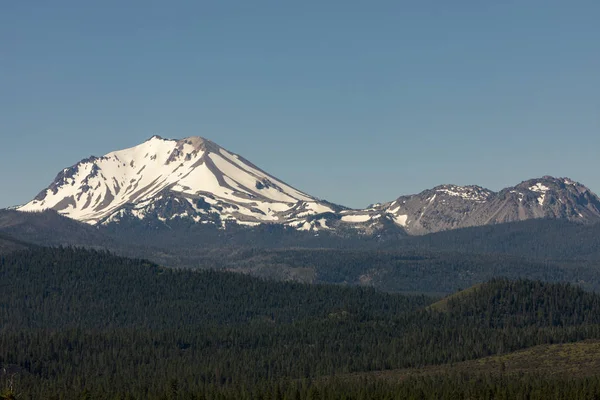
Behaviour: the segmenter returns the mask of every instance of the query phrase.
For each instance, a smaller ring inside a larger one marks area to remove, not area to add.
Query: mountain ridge
[[[568,178],[555,178],[547,175],[540,178],[528,179],[514,186],[505,188],[497,192],[475,185],[464,186],[450,185],[440,185],[413,195],[402,196],[392,202],[381,204],[382,209],[393,215],[396,220],[401,218],[407,231],[412,234],[423,234],[453,229],[543,218],[565,219],[571,221],[583,223],[595,223],[600,221],[600,198],[585,186]]]
[[[600,199],[585,186],[568,178],[556,178],[549,176],[527,180],[496,192],[477,185],[462,186],[445,184],[415,194],[401,196],[391,202],[377,203],[363,209],[350,209],[307,194],[275,177],[241,156],[227,150],[210,140],[196,136],[180,139],[165,139],[156,135],[137,146],[109,153],[101,157],[89,157],[59,172],[54,181],[31,201],[16,209],[20,211],[40,211],[52,209],[70,218],[93,225],[112,225],[134,220],[154,220],[164,223],[177,219],[186,219],[201,224],[212,224],[223,228],[232,223],[244,226],[256,226],[262,224],[279,224],[299,230],[318,232],[324,230],[343,232],[349,229],[364,234],[376,234],[385,231],[418,235],[460,228],[540,218],[553,218],[585,223],[600,222]]]

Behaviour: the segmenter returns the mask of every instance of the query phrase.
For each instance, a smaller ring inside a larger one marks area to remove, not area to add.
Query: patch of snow
[[[246,221],[242,220],[238,220],[235,222],[239,225],[250,226],[257,226],[261,224],[258,222]]]
[[[328,212],[333,212],[333,209],[327,206],[314,202],[304,202],[301,206],[305,210],[296,214],[296,217],[304,217],[317,214]]]
[[[485,201],[489,197],[489,193],[485,191],[478,189],[475,187],[449,186],[440,188],[435,190],[437,192],[444,193],[450,196],[460,197],[466,200],[476,201],[481,202]]]
[[[394,219],[395,223],[404,227],[405,227],[407,223],[408,215],[397,215],[399,216],[395,216]]]
[[[396,207],[396,208],[389,210],[390,213],[395,214],[399,211],[401,207],[399,206]]]
[[[529,191],[530,190],[534,192],[544,193],[551,189],[550,188],[538,182],[536,185],[529,187]]]
[[[305,231],[309,231],[312,227],[312,225],[308,222],[304,222],[302,225],[297,228],[298,230]]]
[[[545,197],[545,193],[543,193],[538,197],[538,201],[540,205],[543,205]]]
[[[327,220],[324,218],[320,219],[319,218],[318,222],[322,228],[326,229],[330,229],[329,225],[328,227],[327,224]]]
[[[316,202],[306,202],[305,204],[307,208],[308,208],[313,211],[314,211],[315,214],[325,213],[326,212],[333,212],[333,209],[328,206],[323,205]]]
[[[368,214],[358,214],[356,215],[345,215],[341,217],[341,220],[345,222],[353,222],[357,223],[369,221],[370,217]]]
[[[546,193],[546,192],[551,189],[539,182],[534,185],[528,188],[532,191],[540,194],[537,199],[539,204],[543,205],[545,199]]]

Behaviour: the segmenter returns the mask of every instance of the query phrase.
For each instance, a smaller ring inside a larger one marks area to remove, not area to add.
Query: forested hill
[[[19,250],[23,250],[28,248],[35,247],[32,245],[4,234],[0,233],[0,254],[3,254]]]
[[[312,285],[289,282],[271,282],[231,272],[183,271],[160,267],[148,261],[114,256],[108,252],[60,247],[56,248],[40,248],[8,254],[0,259],[0,281],[2,285],[2,322],[22,328],[77,327],[93,328],[143,326],[147,328],[163,329],[181,326],[198,326],[210,323],[226,324],[243,323],[262,318],[280,322],[288,322],[309,317],[323,317],[341,310],[354,315],[366,314],[375,317],[414,310],[427,305],[431,300],[422,296],[406,296],[385,294],[369,288]]]
[[[522,327],[532,325],[540,327],[545,326],[567,326],[583,324],[600,324],[600,315],[594,313],[590,310],[600,310],[600,295],[593,293],[587,292],[576,286],[561,283],[551,284],[527,280],[513,281],[502,279],[495,279],[489,282],[478,285],[449,296],[433,304],[429,308],[435,311],[445,313],[455,318],[469,319],[474,323],[485,322],[488,326],[501,327]]]
[[[550,219],[536,219],[526,221],[459,229],[418,236],[409,237],[397,242],[390,241],[383,244],[382,248],[397,249],[412,249],[450,251],[469,253],[506,254],[526,257],[530,259],[559,260],[600,260],[600,224],[585,225],[567,221]]]
[[[272,250],[262,249],[238,249],[229,251],[215,250],[204,255],[195,266],[197,267],[234,270],[255,275],[280,279],[296,279],[316,283],[329,283],[371,286],[389,292],[446,294],[498,277],[539,280],[550,282],[568,282],[580,285],[589,290],[600,291],[600,269],[597,261],[555,261],[533,260],[522,257],[497,254],[479,254],[429,250],[387,250],[293,249]],[[163,255],[165,263],[173,260]],[[186,254],[179,254],[183,259]]]
[[[305,380],[332,375],[446,364],[509,352],[538,345],[600,338],[600,296],[569,285],[522,281],[495,280],[432,306],[434,298],[388,294],[365,288],[274,282],[226,272],[196,272],[165,269],[144,260],[123,259],[104,252],[66,248],[40,248],[0,256],[0,280],[3,294],[0,298],[0,363],[17,374],[16,387],[23,398],[53,398],[216,399],[271,398],[316,398],[313,391],[334,390],[330,396],[357,398],[365,384],[355,382],[331,390]],[[447,378],[448,388],[480,385],[476,381]],[[435,380],[415,385],[428,394],[437,387]],[[7,387],[9,376],[1,375],[0,386]],[[399,387],[379,388],[395,394]]]

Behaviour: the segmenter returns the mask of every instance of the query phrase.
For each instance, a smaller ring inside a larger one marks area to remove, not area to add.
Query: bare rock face
[[[495,195],[492,200],[475,212],[469,222],[469,226],[495,223],[510,222],[536,218],[549,218],[566,219],[572,221],[584,223],[592,223],[600,220],[600,201],[597,196],[584,186],[567,178],[555,178],[546,176],[542,178],[525,181],[511,188],[504,189]]]
[[[110,153],[102,157],[90,157],[60,172],[52,183],[30,202],[17,209],[21,211],[40,211],[50,209],[70,218],[93,225],[118,224],[127,220],[150,220],[163,223],[176,219],[185,219],[198,224],[212,224],[224,228],[229,224],[252,226],[263,224],[280,224],[300,230],[318,231],[327,230],[342,233],[351,231],[369,235],[392,231],[397,233],[417,235],[465,227],[519,221],[536,218],[552,218],[589,223],[600,221],[600,199],[586,187],[567,178],[544,177],[525,181],[515,186],[496,192],[477,186],[441,185],[414,195],[402,196],[391,202],[375,204],[363,209],[353,210],[322,200],[296,189],[264,171],[246,159],[223,148],[211,141],[200,137],[190,137],[175,141],[154,136],[138,146]]]
[[[394,215],[395,220],[400,220],[409,234],[422,234],[458,228],[527,220],[537,218],[565,219],[582,223],[594,223],[600,221],[600,199],[586,187],[567,178],[557,178],[545,176],[538,179],[527,180],[513,187],[506,188],[496,193],[478,186],[464,186],[444,185],[410,196],[403,196],[394,201],[380,206],[388,213]]]
[[[421,234],[461,227],[465,219],[471,212],[490,199],[495,194],[484,188],[476,186],[441,185],[414,195],[402,196],[390,203],[385,204],[381,207],[388,213],[394,216],[395,221],[401,224],[410,234]]]

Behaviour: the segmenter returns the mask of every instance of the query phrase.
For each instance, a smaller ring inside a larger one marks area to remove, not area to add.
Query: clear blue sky
[[[357,207],[420,191],[441,183],[478,184],[494,190],[542,175],[569,176],[600,193],[600,0],[416,1],[183,1],[115,0],[95,1],[0,1],[0,208],[26,202],[51,182],[59,170],[84,158],[135,145],[155,134],[173,138],[195,135],[207,137],[300,189],[326,200]]]

